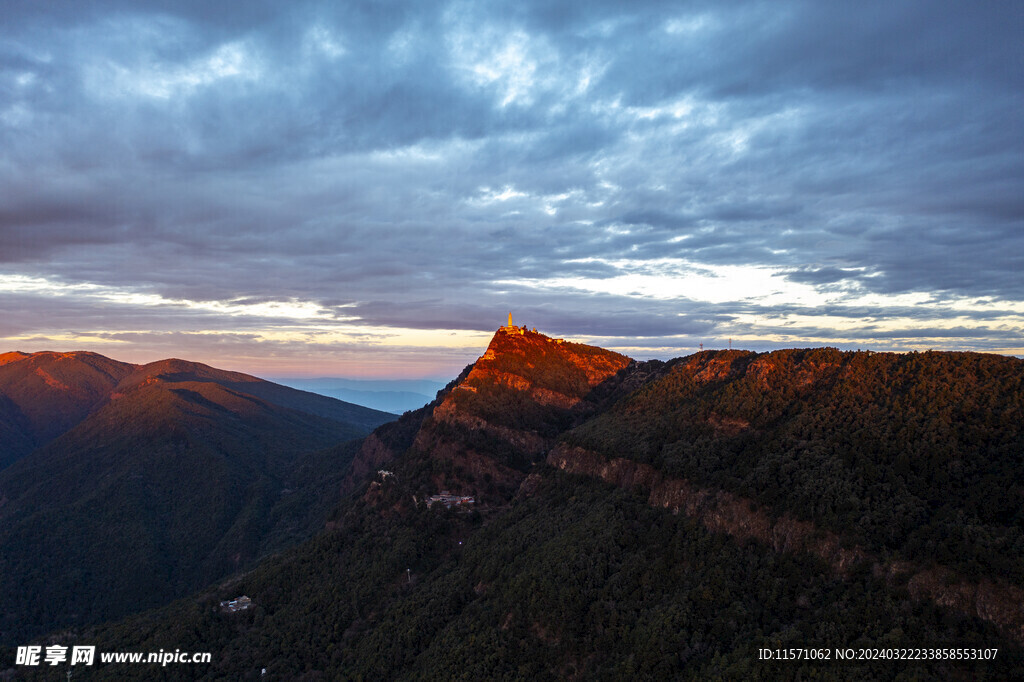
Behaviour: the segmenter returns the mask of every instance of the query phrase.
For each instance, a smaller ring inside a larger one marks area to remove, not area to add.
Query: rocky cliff
[[[401,455],[428,467],[431,488],[449,489],[495,503],[506,502],[514,493],[530,467],[543,459],[559,435],[596,410],[603,394],[596,390],[632,364],[628,357],[600,348],[564,341],[518,327],[503,327],[496,332],[484,354],[443,391],[434,402],[407,418],[408,423],[418,422],[414,435],[393,425],[381,428],[366,440],[356,460],[350,482],[354,486],[361,477]]]
[[[622,458],[611,459],[578,447],[559,445],[548,454],[547,462],[562,471],[594,477],[645,496],[651,506],[664,508],[696,519],[709,530],[729,535],[739,540],[754,540],[779,551],[797,551],[810,553],[822,559],[839,575],[847,575],[858,563],[867,562],[875,575],[894,585],[905,587],[913,598],[930,600],[941,606],[994,623],[1008,637],[1024,645],[1024,590],[997,579],[970,580],[943,566],[926,567],[903,561],[887,561],[872,555],[859,546],[845,546],[838,536],[787,514],[775,517],[752,500],[725,491],[699,487],[683,479],[667,477],[649,465]]]

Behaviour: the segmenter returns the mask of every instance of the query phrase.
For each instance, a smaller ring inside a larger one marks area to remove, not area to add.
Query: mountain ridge
[[[46,378],[34,371],[41,356],[28,356],[0,368],[20,365],[31,389],[78,375],[68,363],[82,361],[87,379],[96,378],[88,368],[97,363],[117,369],[101,381],[91,381],[90,408],[78,422],[0,471],[0,634],[2,640],[62,624],[74,624],[118,616],[139,608],[158,605],[253,563],[259,556],[294,543],[321,527],[340,474],[353,454],[353,446],[343,446],[394,416],[273,384],[251,376],[173,358],[144,365],[121,363],[93,354],[44,355]],[[309,466],[323,473],[310,481]],[[44,584],[31,584],[39,575],[48,577]],[[61,371],[48,369],[57,362]]]
[[[324,533],[239,575],[161,610],[82,630],[67,640],[101,644],[110,650],[221,647],[210,676],[254,677],[262,667],[275,677],[434,677],[580,679],[595,677],[771,679],[780,675],[855,679],[904,677],[1013,679],[1023,676],[1024,516],[1017,501],[1024,490],[1024,362],[978,353],[870,354],[824,348],[775,351],[708,351],[670,360],[645,362],[510,327],[497,331],[485,352],[424,407],[378,428],[355,449]],[[808,646],[919,647],[926,643],[946,647],[998,648],[997,661],[853,662],[842,667],[816,661],[759,662],[757,650]],[[241,615],[218,614],[218,602],[248,595],[253,606]],[[431,504],[442,490],[474,499],[463,505]]]
[[[213,381],[271,401],[275,403],[334,420],[358,425],[368,430],[393,417],[377,410],[277,384],[243,373],[217,369],[205,364],[174,358],[142,364],[124,363],[90,351],[57,352],[43,351],[32,353],[14,351],[0,355],[0,470],[71,429],[105,404],[144,382]]]
[[[827,395],[852,410],[851,400],[895,390],[895,409],[912,399],[905,425],[917,439],[927,432],[914,414],[936,412],[926,424],[951,430],[949,439],[968,442],[952,433],[977,410],[959,385],[977,385],[980,377],[1001,376],[1006,395],[1017,401],[996,413],[1002,427],[1021,422],[1024,391],[1024,363],[1018,359],[959,352],[893,354],[839,351],[831,348],[791,349],[762,353],[741,350],[707,351],[665,362],[638,363],[622,356],[598,354],[521,328],[501,328],[483,355],[460,376],[431,407],[405,456],[431,461],[431,487],[475,495],[478,502],[497,504],[519,492],[539,458],[559,470],[595,477],[627,489],[643,490],[648,503],[695,517],[714,531],[757,540],[778,551],[801,551],[821,557],[842,576],[855,564],[868,563],[874,573],[910,590],[913,595],[995,623],[1007,636],[1024,644],[1024,582],[1009,579],[994,565],[986,574],[964,569],[967,564],[920,563],[913,552],[890,555],[899,545],[881,545],[828,521],[823,528],[797,507],[765,507],[764,495],[741,496],[743,489],[728,485],[695,486],[686,479],[661,471],[665,464],[657,450],[673,447],[674,432],[699,434],[709,444],[759,440],[793,420],[795,407]],[[1013,514],[1012,498],[1024,492],[1024,470],[1019,466],[1007,470],[1014,477],[999,486],[986,488],[986,499],[1002,501],[1004,511],[984,518],[997,542],[1024,542],[1020,519],[1003,527],[1005,513]],[[583,383],[564,393],[549,388],[575,385],[564,375],[565,363],[582,370],[580,357],[599,358]],[[576,421],[564,425],[557,436],[543,433],[548,410],[575,411]],[[670,421],[677,400],[706,401],[719,402],[677,422]],[[662,398],[641,410],[637,404],[666,385],[686,386],[685,399]],[[495,459],[498,441],[512,447],[521,456],[516,467]],[[583,449],[604,421],[616,424],[601,431],[603,455]],[[955,388],[956,400],[933,396],[945,381]],[[504,495],[479,485],[480,478],[500,482]],[[363,442],[381,464],[380,442]],[[549,362],[548,352],[562,353],[563,364]],[[934,524],[936,537],[957,531]],[[1005,459],[1011,452],[1002,444],[996,451]],[[965,498],[967,514],[978,498]],[[536,410],[521,409],[522,401],[530,401]],[[819,430],[817,438],[833,438]],[[1017,427],[1016,443],[1024,440]]]
[[[389,444],[376,433],[368,437],[354,463],[354,472],[367,473],[403,454],[407,448],[415,453],[413,457],[434,470],[431,479],[438,489],[449,488],[495,501],[510,499],[532,465],[540,461],[556,435],[592,406],[586,399],[596,387],[632,362],[627,356],[590,346],[567,342],[519,327],[503,327],[494,334],[485,352],[442,391],[433,402],[409,415],[406,437]],[[445,472],[463,469],[472,472],[473,482],[449,475]],[[494,452],[506,452],[506,458],[493,457]],[[351,477],[349,487],[358,481]]]

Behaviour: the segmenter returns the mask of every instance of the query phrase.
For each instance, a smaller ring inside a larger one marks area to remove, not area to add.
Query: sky
[[[5,0],[0,28],[0,350],[89,350],[134,363],[176,356],[262,376],[451,377],[480,354],[507,317],[548,334],[611,348],[639,359],[676,357],[709,348],[835,347],[901,351],[935,349],[1024,354],[1024,6],[1015,2],[882,1],[648,2],[527,0],[476,2],[277,2]]]

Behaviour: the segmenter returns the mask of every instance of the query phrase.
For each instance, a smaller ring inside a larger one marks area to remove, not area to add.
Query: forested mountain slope
[[[425,408],[380,428],[362,444],[326,532],[252,570],[161,610],[68,635],[65,640],[118,650],[210,650],[215,661],[199,673],[214,678],[265,679],[615,679],[801,678],[876,679],[1015,679],[1024,676],[1020,555],[1021,452],[1022,361],[994,356],[944,353],[889,355],[814,349],[757,354],[738,351],[707,352],[671,361],[638,363],[616,354],[515,329],[498,331],[486,353]],[[760,662],[760,648],[998,648],[995,661]],[[150,669],[111,666],[95,670],[98,679],[152,675]],[[252,597],[250,610],[223,614],[216,603],[242,594]],[[442,489],[475,499],[472,505],[427,504]],[[190,677],[194,670],[166,668],[160,675]]]
[[[1020,359],[969,353],[844,353],[830,348],[768,353],[708,352],[674,361],[661,378],[651,382],[599,416],[566,435],[563,441],[612,458],[624,458],[647,464],[667,476],[748,497],[777,514],[790,513],[883,555],[948,565],[970,577],[999,576],[1024,586],[1024,415],[1024,363]]]
[[[8,642],[62,625],[93,622],[165,603],[249,564],[259,556],[302,539],[323,523],[325,497],[333,498],[356,446],[338,449],[339,444],[365,435],[368,424],[380,424],[394,416],[263,382],[259,379],[178,360],[168,360],[139,367],[114,365],[128,371],[112,386],[101,382],[93,409],[68,431],[25,456],[0,473],[0,639]],[[53,382],[66,380],[68,374],[46,369]],[[339,420],[351,414],[361,419],[362,425]],[[85,367],[92,367],[99,356],[86,356]]]

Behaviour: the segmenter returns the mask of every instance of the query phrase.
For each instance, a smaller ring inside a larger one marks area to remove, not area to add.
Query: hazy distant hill
[[[275,678],[453,679],[1024,679],[1024,578],[1021,573],[1024,477],[1024,361],[996,356],[952,353],[889,355],[818,350],[706,352],[672,361],[638,363],[608,351],[508,329],[497,333],[487,350],[430,404],[376,430],[359,448],[328,531],[246,573],[151,614],[84,631],[78,641],[114,650],[215,650],[210,677],[255,678],[263,667]],[[759,648],[906,648],[929,646],[999,649],[995,661],[762,662]],[[477,499],[469,509],[427,508],[426,499],[442,489]],[[241,594],[252,597],[253,608],[234,615],[218,613],[216,602]],[[113,666],[95,671],[101,679],[145,678],[143,669]]]
[[[445,382],[426,380],[358,380],[339,378],[316,378],[312,379],[292,378],[279,378],[276,382],[287,386],[336,398],[348,402],[396,414],[420,408],[434,399],[436,392],[444,387]]]
[[[336,446],[361,436],[394,416],[180,359],[135,367],[90,354],[37,354],[0,366],[18,380],[1,385],[24,415],[44,415],[47,403],[73,427],[0,472],[0,636],[5,640],[61,625],[89,622],[164,603],[244,566],[260,555],[299,540],[323,522],[324,500],[333,496],[354,450]],[[99,381],[97,367],[105,368],[104,378],[119,373],[118,381]]]

